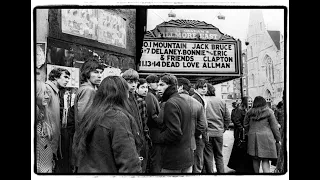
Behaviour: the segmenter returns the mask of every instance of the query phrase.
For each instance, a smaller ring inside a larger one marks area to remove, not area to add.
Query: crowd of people
[[[70,72],[62,68],[56,68],[51,71],[46,82],[36,81],[36,162],[35,167],[37,173],[73,173],[77,174],[98,173],[145,173],[149,174],[160,173],[214,173],[214,163],[218,173],[225,173],[222,149],[223,149],[223,134],[228,128],[231,120],[234,124],[234,143],[228,166],[238,172],[247,172],[258,173],[261,161],[263,172],[270,172],[269,160],[278,159],[278,150],[283,140],[282,130],[284,126],[283,114],[280,110],[275,113],[267,106],[264,98],[258,95],[253,102],[253,107],[249,109],[244,98],[239,106],[235,104],[231,116],[226,104],[222,99],[216,96],[214,86],[205,79],[198,79],[193,87],[187,78],[177,78],[174,74],[166,73],[159,75],[151,74],[144,78],[140,78],[138,72],[133,69],[129,69],[119,76],[109,76],[102,79],[104,67],[96,61],[86,61],[80,69],[81,84],[76,93],[73,106],[69,110],[67,125],[62,128],[60,109],[60,95],[59,90],[65,88],[70,79]],[[240,147],[239,142],[245,142],[244,148]],[[282,119],[282,123],[278,123],[277,119]]]
[[[248,107],[248,97],[242,97],[240,105],[236,102],[232,103],[233,108],[231,115],[231,119],[234,124],[234,143],[228,164],[228,167],[235,170],[240,173],[259,173],[261,168],[263,173],[270,173],[270,164],[276,166],[275,172],[279,173],[283,173],[287,170],[284,163],[285,141],[284,134],[286,124],[284,120],[284,93],[283,98],[274,109],[269,107],[265,99],[260,96],[255,97],[251,108]]]

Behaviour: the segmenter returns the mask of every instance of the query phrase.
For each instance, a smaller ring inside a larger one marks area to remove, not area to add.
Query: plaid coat
[[[144,97],[137,95],[136,97],[137,99],[138,107],[142,122],[143,126],[143,130],[146,131],[148,131],[149,130],[147,124],[148,117],[147,112],[145,97]]]

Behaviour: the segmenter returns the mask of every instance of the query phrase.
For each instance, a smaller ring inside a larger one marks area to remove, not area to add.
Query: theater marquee
[[[240,41],[236,40],[229,36],[223,34],[215,27],[206,23],[197,21],[177,21],[172,21],[158,25],[154,30],[148,31],[144,38],[142,49],[142,54],[138,68],[140,72],[166,72],[210,74],[234,74],[232,75],[240,74],[239,67],[241,58],[240,45]],[[178,22],[186,28],[176,27],[172,27],[172,24],[178,25]],[[193,24],[194,26],[187,29],[185,23]]]

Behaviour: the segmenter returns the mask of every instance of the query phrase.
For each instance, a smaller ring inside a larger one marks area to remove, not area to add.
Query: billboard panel
[[[141,60],[139,66],[140,71],[179,72],[192,72],[215,73],[237,73],[236,56],[236,42],[199,42],[165,41],[155,41],[147,40],[143,42],[142,55]]]

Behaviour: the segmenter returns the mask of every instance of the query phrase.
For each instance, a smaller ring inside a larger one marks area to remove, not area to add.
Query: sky
[[[161,24],[164,21],[169,21],[168,13],[172,11],[172,12],[176,14],[176,19],[181,19],[196,20],[203,21],[209,24],[211,24],[219,28],[222,33],[232,36],[236,39],[240,39],[242,43],[242,47],[245,47],[244,43],[246,38],[248,29],[249,21],[249,15],[251,10],[257,10],[255,9],[196,9],[149,9],[148,12],[147,26],[147,30],[151,30],[155,28],[157,24]],[[268,30],[276,30],[281,32],[281,34],[284,34],[284,9],[259,9],[262,11],[264,20]],[[220,20],[216,17],[220,14],[225,16],[225,20]]]

